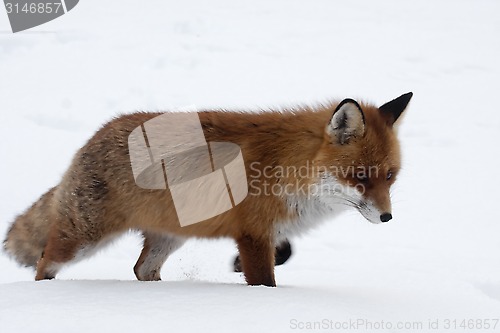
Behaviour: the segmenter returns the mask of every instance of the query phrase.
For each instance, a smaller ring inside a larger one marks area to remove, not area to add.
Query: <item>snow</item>
[[[137,282],[131,270],[140,252],[140,236],[130,233],[94,257],[64,269],[55,281],[33,282],[33,271],[20,267],[4,255],[0,256],[0,325],[2,332],[128,332],[133,331],[216,332],[289,332],[324,320],[339,323],[362,320],[373,326],[346,326],[338,331],[401,331],[396,324],[422,322],[422,328],[405,331],[433,331],[428,324],[437,320],[441,331],[448,320],[500,318],[500,249],[497,198],[500,113],[496,104],[500,70],[499,1],[395,1],[391,0],[319,1],[289,0],[238,2],[227,0],[148,1],[86,0],[62,17],[26,32],[11,34],[6,13],[0,8],[0,175],[0,234],[4,234],[12,220],[50,187],[57,184],[75,152],[101,124],[118,114],[141,110],[163,110],[181,106],[256,108],[319,102],[332,98],[355,97],[381,104],[411,90],[415,95],[399,130],[404,156],[403,170],[393,190],[393,220],[385,225],[370,225],[354,210],[326,223],[304,237],[293,240],[294,254],[288,263],[276,269],[277,288],[247,287],[242,276],[229,269],[236,250],[233,241],[190,241],[170,258],[162,271],[163,282]],[[378,330],[373,325],[383,321],[394,326]],[[448,332],[474,331],[451,327]],[[324,326],[316,330],[334,330]]]

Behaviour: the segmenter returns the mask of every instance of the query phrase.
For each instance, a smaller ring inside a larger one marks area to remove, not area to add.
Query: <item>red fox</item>
[[[275,286],[274,266],[280,250],[289,256],[290,247],[287,238],[305,231],[322,221],[336,216],[347,207],[354,207],[373,224],[392,220],[389,190],[396,178],[400,167],[400,150],[395,128],[396,123],[412,98],[413,93],[407,93],[379,107],[349,99],[318,106],[265,112],[201,111],[197,113],[207,142],[230,142],[239,146],[243,157],[248,186],[248,195],[239,204],[221,214],[191,225],[181,226],[169,190],[145,189],[135,184],[127,139],[132,131],[162,113],[135,113],[118,117],[103,126],[77,153],[59,185],[52,188],[14,221],[4,242],[4,249],[20,263],[26,266],[36,267],[36,280],[52,279],[64,265],[87,257],[127,230],[140,230],[144,238],[143,249],[133,270],[138,280],[146,281],[160,280],[160,271],[166,259],[190,237],[205,238],[229,237],[236,241],[239,252],[238,262],[249,285]]]

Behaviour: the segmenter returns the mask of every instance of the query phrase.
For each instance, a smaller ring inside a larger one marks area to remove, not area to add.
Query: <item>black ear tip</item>
[[[409,92],[404,94],[393,100],[384,104],[378,108],[384,115],[389,115],[389,119],[388,123],[391,125],[396,121],[401,114],[406,108],[410,101],[413,95],[413,92]]]
[[[396,102],[397,101],[403,105],[404,105],[403,108],[408,104],[413,96],[413,92],[409,92],[402,95],[394,100],[392,101]]]

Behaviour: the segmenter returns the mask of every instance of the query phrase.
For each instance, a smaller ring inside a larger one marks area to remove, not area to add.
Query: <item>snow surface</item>
[[[118,114],[140,110],[161,110],[188,105],[203,107],[265,107],[320,102],[331,98],[358,97],[380,104],[411,90],[415,95],[400,130],[405,166],[393,191],[393,222],[372,226],[357,212],[348,213],[293,242],[295,254],[287,264],[276,269],[277,288],[247,287],[242,276],[229,270],[236,250],[233,241],[190,241],[170,258],[162,271],[163,282],[136,282],[132,269],[140,250],[140,237],[132,232],[91,259],[66,268],[54,281],[33,282],[33,271],[20,267],[4,255],[0,256],[0,331],[5,332],[246,332],[294,332],[310,322],[367,320],[373,325],[390,322],[391,329],[347,326],[336,331],[404,331],[395,325],[422,322],[422,328],[405,331],[431,331],[428,322],[438,320],[442,332],[447,319],[491,319],[500,318],[500,225],[498,215],[500,116],[498,101],[500,66],[500,1],[419,1],[382,0],[326,1],[286,0],[268,1],[196,0],[178,1],[84,0],[63,17],[25,32],[12,34],[5,11],[0,10],[0,231],[3,235],[13,219],[60,179],[75,152],[101,124]],[[474,331],[457,327],[446,332]],[[324,325],[317,330],[333,331]]]

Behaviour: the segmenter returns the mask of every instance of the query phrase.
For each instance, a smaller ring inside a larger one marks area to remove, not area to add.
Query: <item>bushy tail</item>
[[[46,193],[24,213],[18,216],[8,231],[7,236],[4,242],[4,248],[6,252],[22,265],[35,267],[43,252],[46,244],[50,228],[53,221],[52,206],[54,193],[56,186]]]

